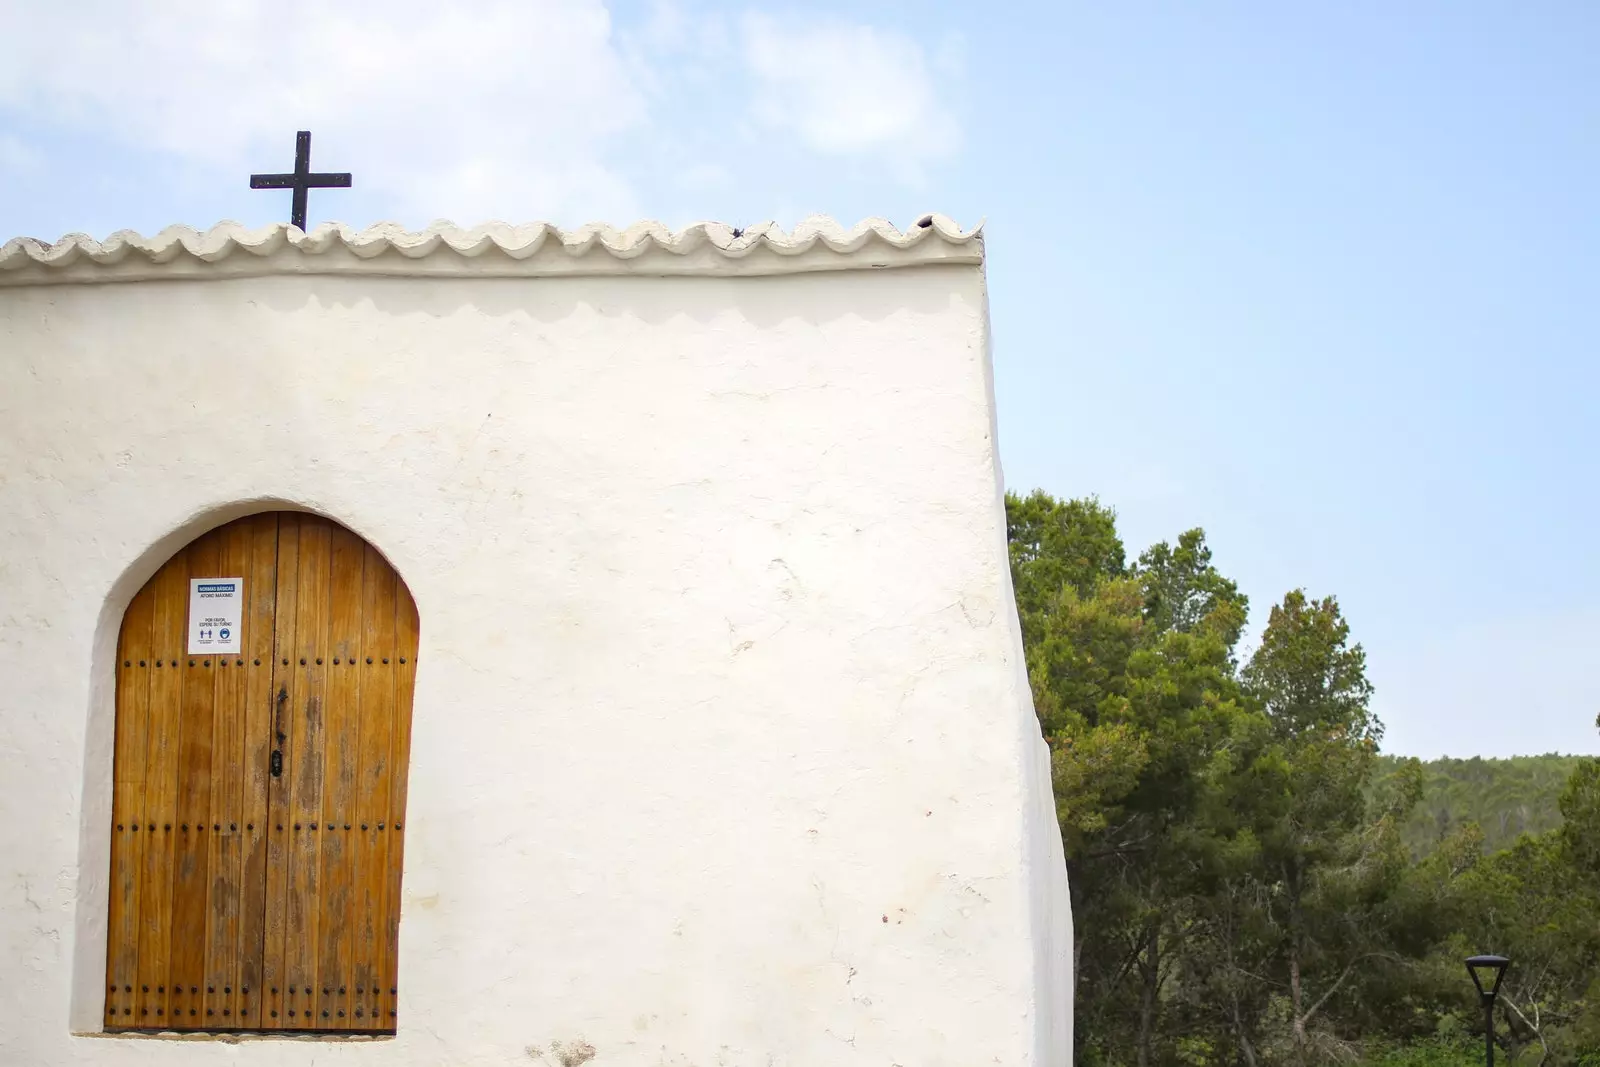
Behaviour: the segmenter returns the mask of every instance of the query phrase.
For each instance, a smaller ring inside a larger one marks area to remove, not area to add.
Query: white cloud
[[[335,4],[310,0],[165,0],[160,5],[104,0],[64,3],[0,0],[0,23],[9,48],[0,70],[0,108],[226,171],[288,169],[293,129],[310,128],[317,134],[313,166],[357,171],[357,181],[413,216],[448,215],[462,222],[544,215],[626,217],[634,207],[630,186],[606,163],[607,142],[643,123],[644,101],[613,43],[610,18],[601,0],[481,0],[443,4],[426,0],[365,0]]]
[[[931,38],[927,47],[905,34],[818,14],[725,16],[658,0],[619,32],[603,0],[167,0],[150,4],[119,0],[0,0],[0,38],[9,46],[0,70],[0,132],[8,114],[102,151],[104,157],[168,156],[209,189],[251,172],[289,169],[295,129],[314,130],[314,168],[354,172],[359,201],[337,193],[315,198],[314,206],[351,215],[351,205],[414,225],[444,216],[469,225],[486,219],[630,222],[644,210],[669,214],[683,197],[700,205],[738,193],[758,202],[789,181],[804,158],[851,164],[852,180],[873,181],[870,170],[915,185],[927,163],[953,150],[958,129],[945,98],[962,65],[959,37]],[[0,142],[0,167],[44,166],[35,152],[14,138]]]
[[[904,34],[838,20],[812,17],[778,20],[766,15],[749,15],[742,24],[745,59],[756,82],[752,108],[759,122],[793,136],[813,150],[831,156],[879,157],[908,168],[949,153],[958,146],[959,127],[938,90],[933,69],[949,74],[951,64],[959,62],[959,42],[946,39],[932,63],[917,42]]]
[[[691,21],[680,5],[672,0],[652,0],[648,16],[644,20],[640,35],[653,51],[663,53],[680,51],[691,44],[693,32]]]

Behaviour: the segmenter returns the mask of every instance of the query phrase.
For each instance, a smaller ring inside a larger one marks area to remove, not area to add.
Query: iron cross
[[[309,172],[311,136],[310,131],[298,131],[297,136],[294,173],[266,174],[252,174],[250,180],[250,189],[292,189],[291,224],[305,231],[308,190],[312,188],[350,188],[352,183],[351,173]]]

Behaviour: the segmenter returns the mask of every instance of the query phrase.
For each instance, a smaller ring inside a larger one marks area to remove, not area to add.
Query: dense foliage
[[[1557,798],[1583,758],[1553,754],[1492,759],[1439,759],[1422,763],[1424,782],[1421,800],[1401,828],[1402,839],[1415,857],[1422,857],[1469,822],[1483,830],[1485,851],[1499,851],[1524,834],[1540,834],[1557,828],[1562,822]],[[1406,762],[1394,756],[1379,756],[1380,776],[1375,783],[1399,771]]]
[[[1039,493],[1006,499],[1011,562],[1035,705],[1050,749],[1058,815],[1068,857],[1075,921],[1076,1061],[1086,1067],[1375,1063],[1414,1067],[1481,1063],[1484,1024],[1461,960],[1476,951],[1511,956],[1493,1036],[1505,1062],[1600,1065],[1600,760],[1569,760],[1556,819],[1532,786],[1549,767],[1516,766],[1521,785],[1471,800],[1482,760],[1439,768],[1382,756],[1363,652],[1334,598],[1292,591],[1271,607],[1258,646],[1245,657],[1239,645],[1249,606],[1236,584],[1216,570],[1202,530],[1191,530],[1128,561],[1112,512],[1095,500],[1059,501]]]

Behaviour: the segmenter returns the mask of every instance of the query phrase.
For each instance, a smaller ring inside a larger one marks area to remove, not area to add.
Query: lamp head
[[[1510,962],[1508,958],[1497,955],[1476,955],[1466,959],[1465,963],[1474,984],[1483,999],[1493,1000],[1496,995],[1505,970]]]

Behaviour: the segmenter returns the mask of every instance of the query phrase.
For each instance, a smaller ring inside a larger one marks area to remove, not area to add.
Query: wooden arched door
[[[115,766],[105,1019],[108,1030],[393,1031],[397,1020],[397,943],[407,767],[419,622],[414,601],[392,567],[356,534],[321,517],[285,512],[249,516],[203,535],[173,557],[134,598],[122,621],[117,660]]]

